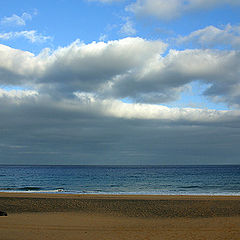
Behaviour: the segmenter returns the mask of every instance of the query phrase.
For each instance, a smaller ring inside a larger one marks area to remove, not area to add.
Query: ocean
[[[0,165],[0,192],[28,192],[51,193],[90,194],[117,194],[170,195],[240,195],[240,165],[216,165],[194,166],[34,166]]]

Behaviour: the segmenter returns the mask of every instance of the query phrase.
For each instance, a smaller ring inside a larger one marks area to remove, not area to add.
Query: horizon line
[[[95,167],[93,166],[102,167],[106,166],[117,167],[134,167],[138,166],[147,167],[163,167],[170,166],[168,167],[175,166],[240,166],[240,164],[0,164],[0,166],[78,166]]]

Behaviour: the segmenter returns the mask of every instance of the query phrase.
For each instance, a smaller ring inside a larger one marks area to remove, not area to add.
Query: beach
[[[174,196],[146,195],[85,195],[63,194],[9,193],[0,193],[0,211],[4,211],[8,213],[8,217],[0,216],[0,224],[1,240],[59,239],[65,240],[82,239],[154,239],[239,239],[240,233],[240,196]]]

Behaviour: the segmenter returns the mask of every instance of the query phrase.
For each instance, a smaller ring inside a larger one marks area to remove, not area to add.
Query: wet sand
[[[0,193],[0,211],[7,211],[8,217],[0,217],[0,240],[61,239],[61,240],[88,239],[134,239],[138,240],[145,239],[185,239],[240,239],[240,197],[202,196],[138,196],[133,195],[129,196],[97,195],[76,195],[54,194],[32,194]]]

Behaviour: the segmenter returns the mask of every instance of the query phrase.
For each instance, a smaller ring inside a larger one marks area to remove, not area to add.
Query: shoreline
[[[144,193],[121,193],[114,193],[105,193],[107,192],[99,193],[85,193],[57,191],[0,191],[0,195],[5,195],[3,194],[9,195],[9,194],[22,196],[21,195],[23,194],[31,196],[32,195],[37,195],[42,196],[40,195],[57,196],[61,196],[65,197],[70,196],[110,196],[122,197],[120,196],[128,197],[128,196],[132,197],[136,196],[137,197],[143,196],[152,197],[203,197],[217,197],[215,198],[222,197],[230,198],[232,197],[236,198],[240,198],[240,193],[234,194],[225,194],[221,193],[213,194],[202,193],[196,194],[188,193],[190,194],[172,194]]]
[[[230,200],[231,199],[240,200],[240,193],[239,195],[235,195],[213,194],[161,194],[128,194],[96,193],[75,193],[53,192],[28,192],[30,191],[24,192],[1,192],[0,190],[0,198],[3,197],[37,197],[42,198],[40,197],[49,198],[114,198],[125,199],[129,198],[138,199],[177,199],[181,198],[190,199],[209,199],[213,200],[222,199],[226,199]]]

